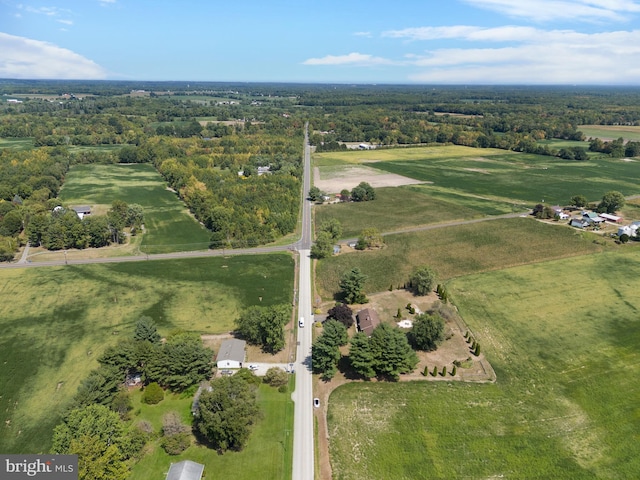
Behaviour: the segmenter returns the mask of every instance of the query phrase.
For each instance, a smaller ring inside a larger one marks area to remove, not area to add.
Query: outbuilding
[[[204,469],[204,465],[190,460],[186,460],[176,463],[172,463],[168,472],[165,480],[201,480]]]
[[[222,343],[216,358],[217,366],[220,369],[235,369],[242,368],[245,361],[246,353],[246,341],[237,339],[229,339]]]

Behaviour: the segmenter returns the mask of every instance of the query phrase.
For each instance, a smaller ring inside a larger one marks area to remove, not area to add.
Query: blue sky
[[[495,84],[567,84],[640,85],[640,0],[237,0],[171,0],[0,0],[0,78],[96,79],[340,83]]]

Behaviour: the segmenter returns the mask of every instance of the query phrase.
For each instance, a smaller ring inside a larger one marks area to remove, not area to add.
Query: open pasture
[[[603,249],[619,247],[609,240],[562,225],[541,223],[531,218],[518,218],[494,220],[464,225],[451,226],[410,233],[388,235],[384,237],[386,245],[384,249],[340,254],[319,261],[316,270],[316,287],[320,296],[328,301],[338,293],[340,279],[344,272],[358,266],[368,277],[365,287],[365,293],[374,293],[405,285],[414,266],[429,265],[434,269],[440,281],[475,273],[506,268],[512,266],[598,252]]]
[[[0,138],[0,149],[23,150],[29,150],[34,148],[34,137],[25,137],[23,138]]]
[[[343,238],[357,237],[364,228],[375,228],[382,232],[390,232],[399,229],[465,219],[479,218],[488,215],[497,215],[526,210],[524,206],[490,200],[467,194],[439,188],[429,184],[382,188],[376,189],[376,200],[368,202],[353,202],[314,206],[316,226],[320,226],[323,222],[331,218],[339,220],[343,228]]]
[[[129,204],[139,204],[143,207],[145,218],[145,231],[140,249],[146,253],[162,253],[178,251],[204,250],[208,248],[210,233],[194,219],[176,194],[167,189],[163,179],[151,165],[141,164],[132,165],[76,165],[70,169],[60,194],[60,199],[68,205],[87,204],[93,206],[101,206],[102,210],[108,209],[114,200],[122,200]]]
[[[328,417],[333,478],[342,480],[361,479],[427,479],[486,478],[621,479],[634,478],[640,470],[640,416],[638,406],[640,395],[640,328],[638,314],[640,307],[640,252],[637,248],[513,268],[460,278],[448,283],[448,291],[498,375],[496,384],[468,384],[457,382],[352,383],[338,388],[331,396]]]
[[[133,469],[130,480],[145,480],[151,478],[162,478],[166,475],[169,465],[187,459],[204,464],[207,478],[217,478],[220,472],[233,472],[233,477],[239,480],[252,479],[279,480],[291,478],[292,458],[292,437],[294,408],[290,392],[280,393],[274,388],[263,384],[258,387],[258,402],[263,415],[254,426],[246,446],[241,452],[230,451],[220,455],[210,449],[200,445],[194,444],[179,456],[170,456],[155,442],[152,449]],[[160,404],[150,406],[139,403],[140,394],[135,394],[134,399],[135,408],[142,408],[138,418],[150,421],[154,426],[156,432],[160,432],[163,414],[171,410],[181,412],[185,424],[190,424],[192,420],[190,409],[192,398],[179,399],[169,394]]]
[[[573,195],[581,194],[586,196],[589,201],[599,201],[604,193],[611,190],[618,190],[626,196],[640,193],[638,182],[640,170],[636,163],[615,159],[601,159],[585,162],[560,160],[554,157],[550,157],[512,152],[488,157],[484,154],[482,149],[477,149],[476,157],[452,157],[436,159],[386,161],[369,164],[370,166],[389,172],[425,181],[433,182],[435,186],[502,201],[516,203],[525,202],[531,206],[542,201],[548,204],[568,204]]]
[[[621,137],[626,141],[640,141],[640,126],[622,125],[580,125],[577,129],[584,134],[586,138],[599,138],[604,141],[610,141]]]
[[[0,340],[0,384],[2,388],[0,399],[0,452],[34,452],[47,450],[53,429],[80,382],[97,364],[96,359],[107,346],[131,335],[136,321],[143,315],[149,316],[157,323],[161,334],[166,335],[175,329],[213,334],[231,331],[239,311],[249,306],[291,303],[293,286],[293,259],[287,254],[241,256],[74,266],[0,270],[0,304],[4,305],[0,324],[3,334]]]

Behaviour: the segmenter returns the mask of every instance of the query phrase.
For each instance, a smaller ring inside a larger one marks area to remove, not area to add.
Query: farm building
[[[582,229],[585,228],[591,224],[586,220],[582,218],[579,218],[575,217],[570,220],[569,224],[570,226]]]
[[[605,213],[602,213],[598,215],[605,220],[611,222],[618,223],[622,221],[622,217]]]
[[[78,217],[82,220],[84,216],[87,216],[91,214],[91,207],[89,206],[84,205],[82,206],[75,206],[70,208],[75,211]]]
[[[636,236],[638,232],[638,228],[640,228],[640,222],[634,222],[631,224],[626,226],[622,226],[618,228],[617,236],[621,236],[624,234],[628,235],[629,237]]]
[[[583,214],[582,218],[590,225],[596,225],[604,222],[605,220],[595,212],[583,212]]]
[[[172,463],[168,472],[165,480],[201,480],[204,469],[204,465],[189,460],[185,460],[177,463]]]
[[[246,351],[245,353],[246,343],[244,340],[234,339],[226,340],[222,343],[216,358],[217,366],[219,368],[223,368],[227,369],[232,368],[242,368],[243,364],[245,361]]]
[[[363,332],[368,336],[370,336],[375,328],[380,324],[380,320],[376,311],[372,309],[364,309],[357,313],[356,320],[358,331]]]

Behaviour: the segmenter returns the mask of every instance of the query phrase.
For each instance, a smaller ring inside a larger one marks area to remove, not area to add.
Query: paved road
[[[295,404],[294,417],[293,458],[293,480],[314,480],[314,453],[313,400],[311,364],[311,349],[313,321],[312,308],[311,271],[310,247],[311,243],[311,203],[306,199],[310,184],[310,151],[308,143],[308,131],[305,127],[304,165],[302,221],[302,233],[299,245],[299,279],[298,318],[304,318],[304,327],[298,329],[298,338],[297,354],[295,366],[296,374],[296,390],[291,394]]]

